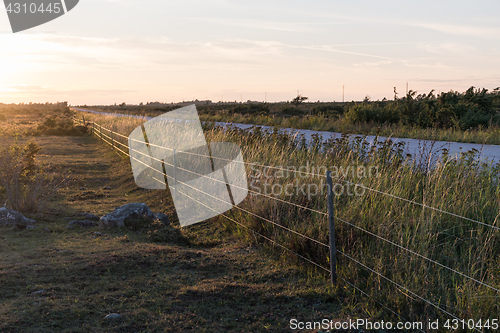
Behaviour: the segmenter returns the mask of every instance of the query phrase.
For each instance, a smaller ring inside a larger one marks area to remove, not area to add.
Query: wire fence
[[[90,127],[93,134],[117,151],[140,163],[146,167],[156,172],[163,179],[153,178],[160,183],[168,187],[166,180],[172,177],[164,172],[156,169],[131,155],[132,152],[144,155],[154,160],[190,173],[245,190],[255,195],[260,196],[324,216],[330,215],[322,211],[301,205],[259,192],[241,187],[187,169],[167,163],[154,157],[134,149],[116,139],[119,138],[144,144],[153,147],[173,151],[171,148],[155,145],[151,143],[132,139],[120,133],[113,131],[94,122],[87,122],[73,117],[74,121]],[[404,251],[410,255],[420,258],[435,266],[448,270],[495,292],[497,298],[500,290],[492,285],[468,275],[436,260],[430,258],[370,231],[340,217],[334,216],[335,220],[399,249]],[[432,301],[412,291],[402,284],[395,281],[340,250],[336,249],[336,253],[358,265],[367,271],[376,275],[393,285],[406,296],[420,300],[453,319],[459,319],[454,314]],[[330,249],[330,245],[296,231],[268,218],[264,217],[205,192],[182,181],[174,180],[177,182],[231,206],[242,213],[247,214],[297,236],[310,241],[325,248]],[[337,181],[348,183],[382,195],[391,197],[413,205],[445,214],[484,226],[496,231],[500,229],[499,227],[433,207],[411,200],[387,193],[339,178],[333,177]],[[255,235],[264,239],[269,242],[324,271],[333,274],[332,270],[290,249],[276,241],[254,230],[248,226],[225,214],[220,215],[239,226],[249,230]],[[191,152],[177,151],[175,153],[189,154],[223,160],[234,163],[242,163],[249,166],[263,167],[317,177],[326,177],[326,175],[311,173],[279,167],[226,159]],[[372,296],[340,276],[342,281],[368,297]],[[185,193],[179,193],[217,213],[217,211]],[[406,320],[396,312],[378,301],[374,301],[401,319]],[[471,330],[482,331],[474,326]]]

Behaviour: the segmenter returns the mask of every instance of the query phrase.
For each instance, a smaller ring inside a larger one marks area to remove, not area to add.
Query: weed
[[[129,239],[128,235],[125,235],[121,237],[116,237],[117,240],[121,242],[127,243],[130,242],[130,237]]]
[[[44,208],[47,203],[56,193],[59,188],[64,184],[65,178],[48,172],[46,167],[42,167],[35,162],[35,156],[41,148],[33,142],[29,142],[24,147],[14,146],[0,148],[0,184],[6,204],[13,209],[20,212],[35,213]]]
[[[156,220],[149,228],[147,231],[148,236],[152,241],[160,243],[170,243],[182,245],[188,245],[191,243],[188,237],[186,237],[182,231],[178,228],[170,225],[164,225],[161,221]]]

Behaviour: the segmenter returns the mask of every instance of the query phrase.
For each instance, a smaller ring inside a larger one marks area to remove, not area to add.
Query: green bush
[[[345,115],[345,121],[348,123],[353,124],[365,122],[390,123],[398,123],[401,119],[401,115],[400,117],[401,110],[399,107],[390,104],[383,107],[378,104],[372,103],[368,104],[364,103],[359,103],[349,107]]]
[[[344,109],[345,108],[340,105],[319,105],[321,106],[317,106],[313,107],[311,111],[312,115],[323,115],[329,117],[337,118],[342,115],[344,114]]]
[[[305,113],[303,110],[298,107],[289,105],[287,105],[282,108],[281,113],[285,114],[286,115],[297,116],[304,115]]]
[[[235,106],[231,111],[230,109],[230,113],[242,114],[261,115],[265,115],[269,114],[270,110],[269,106],[267,104],[263,103],[260,103],[256,104],[242,104]]]
[[[435,96],[432,91],[426,95],[417,95],[415,91],[410,90],[404,98],[397,98],[392,102],[371,102],[355,103],[348,106],[345,115],[346,123],[353,124],[374,122],[379,123],[397,123],[424,128],[436,127],[441,128],[454,128],[465,130],[481,126],[486,127],[499,119],[493,104],[496,95],[488,94],[486,89],[476,90],[472,87],[463,93],[451,91]]]

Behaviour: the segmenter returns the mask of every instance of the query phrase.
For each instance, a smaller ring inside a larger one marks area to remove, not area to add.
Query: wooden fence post
[[[333,193],[333,187],[332,182],[331,171],[327,171],[326,175],[327,181],[327,192],[328,209],[329,231],[330,258],[331,282],[332,284],[336,284],[337,280],[336,265],[336,252],[335,237],[334,216]]]
[[[102,127],[100,124],[99,127],[100,131],[99,132],[101,141],[103,141],[102,132]]]

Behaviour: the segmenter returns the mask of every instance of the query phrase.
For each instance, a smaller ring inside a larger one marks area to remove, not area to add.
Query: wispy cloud
[[[464,54],[468,54],[477,52],[476,48],[472,46],[467,44],[459,43],[443,42],[445,43],[418,43],[417,47],[428,52],[438,54],[446,54],[451,55]]]
[[[471,75],[469,76],[459,76],[452,78],[411,78],[410,80],[415,82],[436,83],[461,83],[482,82],[496,82],[498,87],[498,80],[500,80],[500,75],[484,76],[475,76]]]
[[[329,26],[342,24],[342,22],[281,22],[265,20],[251,19],[225,18],[190,18],[189,20],[217,25],[227,26],[233,27],[250,29],[290,32],[312,32],[317,31]]]
[[[358,67],[379,67],[384,65],[388,65],[393,63],[394,62],[389,60],[385,60],[383,61],[369,62],[365,62],[357,63],[353,64],[353,66]]]
[[[42,97],[59,97],[79,95],[86,96],[116,96],[136,92],[136,90],[128,89],[106,89],[98,88],[100,89],[84,88],[80,89],[62,88],[57,88],[49,86],[39,86],[17,85],[13,85],[11,86],[0,86],[0,97],[12,97],[16,96],[21,97],[29,96]]]
[[[427,22],[410,21],[403,24],[405,24],[429,29],[452,35],[466,36],[495,39],[500,39],[500,28],[496,26],[482,26],[478,25],[452,24],[431,22]]]

